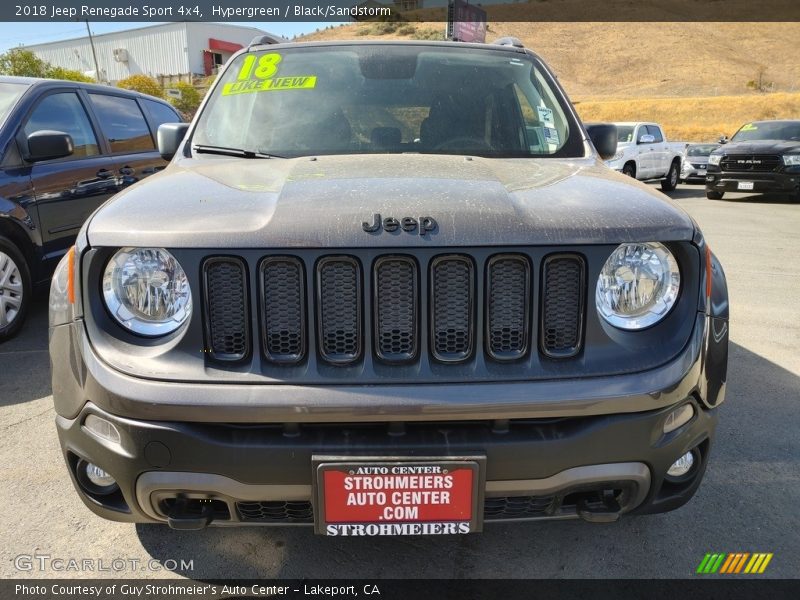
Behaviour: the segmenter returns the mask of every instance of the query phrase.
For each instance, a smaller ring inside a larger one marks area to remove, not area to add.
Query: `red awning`
[[[243,46],[239,44],[216,39],[214,38],[209,38],[209,49],[214,50],[219,50],[232,53],[237,51],[243,48]]]

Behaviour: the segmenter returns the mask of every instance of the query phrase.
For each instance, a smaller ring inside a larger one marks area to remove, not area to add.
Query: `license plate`
[[[476,532],[482,529],[483,482],[482,478],[484,457],[373,458],[315,457],[311,460],[314,467],[315,528],[317,533],[329,536],[393,536],[416,535],[455,535]]]
[[[754,182],[740,181],[737,188],[739,190],[754,190]]]

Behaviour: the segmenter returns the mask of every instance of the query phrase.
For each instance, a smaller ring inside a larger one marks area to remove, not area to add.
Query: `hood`
[[[712,154],[721,154],[725,155],[732,154],[782,154],[794,152],[800,152],[800,141],[772,140],[760,140],[758,141],[752,141],[730,142],[715,150]]]
[[[588,159],[494,159],[431,155],[351,155],[288,159],[248,159],[212,157],[174,161],[167,169],[118,194],[95,213],[87,228],[91,246],[150,246],[218,248],[471,246],[622,243],[626,241],[691,240],[695,229],[689,216],[659,192]],[[372,223],[375,214],[398,219],[432,217],[439,225],[435,231],[421,235],[404,231],[367,233],[361,223]]]

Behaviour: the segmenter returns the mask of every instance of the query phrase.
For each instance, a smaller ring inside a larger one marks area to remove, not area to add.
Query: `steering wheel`
[[[456,149],[463,152],[472,150],[477,151],[484,150],[495,151],[494,147],[483,139],[470,136],[457,136],[459,137],[452,138],[438,144],[434,148],[434,150],[441,150]]]

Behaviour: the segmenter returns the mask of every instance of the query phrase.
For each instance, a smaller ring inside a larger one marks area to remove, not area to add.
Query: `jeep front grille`
[[[462,361],[471,354],[473,345],[474,324],[473,309],[475,289],[474,280],[474,267],[469,257],[459,256],[442,256],[434,259],[431,269],[431,302],[432,306],[431,317],[432,345],[434,357],[445,362]]]
[[[261,291],[262,313],[264,318],[262,336],[265,354],[272,361],[289,363],[301,360],[305,352],[305,285],[303,265],[296,257],[270,257],[263,260],[261,266]]]
[[[249,352],[249,320],[246,266],[241,259],[233,257],[215,257],[205,261],[203,270],[204,274],[206,313],[206,329],[208,349],[214,358],[221,360],[240,360],[246,357]]]
[[[553,358],[574,356],[579,350],[582,336],[583,310],[585,292],[584,278],[585,280],[583,259],[576,255],[553,255],[545,260],[543,272],[542,314],[541,333],[542,353]]]
[[[322,258],[317,265],[317,304],[320,342],[319,349],[322,356],[327,360],[334,363],[349,363],[359,359],[361,352],[361,308],[362,298],[360,265],[355,258],[344,256]]]
[[[418,270],[415,261],[409,257],[393,256],[379,258],[374,267],[376,353],[380,357],[389,362],[406,361],[415,358],[418,344]]]
[[[720,170],[726,172],[766,172],[775,171],[782,163],[781,157],[776,155],[744,154],[732,154],[723,156],[720,162]]]
[[[259,340],[257,357],[265,364],[278,366],[304,363],[310,358],[321,365],[375,365],[371,369],[403,369],[423,361],[441,368],[477,360],[487,363],[517,363],[537,350],[544,359],[561,359],[577,355],[582,349],[586,292],[584,259],[578,253],[560,253],[542,257],[520,252],[474,255],[466,253],[416,255],[385,253],[330,255],[305,250],[292,257],[280,254],[252,257],[246,262],[240,258],[212,257],[204,262],[206,344],[211,358],[217,361],[241,360],[250,355],[250,337]],[[251,323],[260,325],[257,335],[250,334]],[[250,287],[257,290],[250,303],[247,298]],[[253,273],[248,273],[247,263],[256,265]],[[258,314],[250,314],[249,305],[257,307]]]

